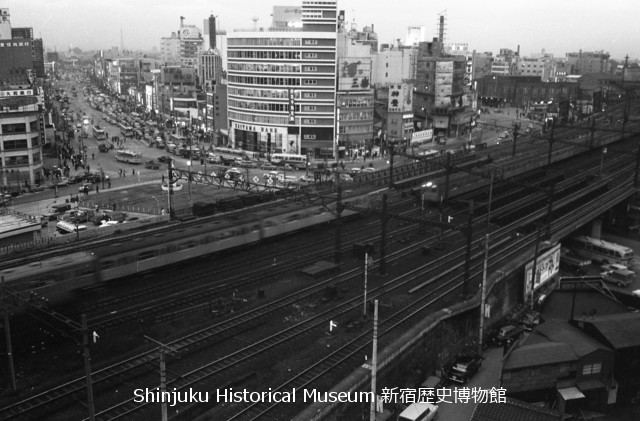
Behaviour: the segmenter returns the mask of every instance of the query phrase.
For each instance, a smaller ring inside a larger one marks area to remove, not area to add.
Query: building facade
[[[44,137],[44,130],[41,111],[41,106],[37,94],[37,89],[32,88],[26,89],[15,87],[12,89],[4,89],[0,91],[0,177],[4,191],[19,192],[44,181],[42,166],[42,144]]]
[[[416,53],[416,49],[386,49],[372,54],[372,84],[377,87],[384,86],[391,84],[398,84],[408,80],[413,79],[414,75],[412,71],[416,68],[413,65]]]
[[[579,52],[569,53],[566,54],[566,61],[569,74],[603,73],[609,72],[609,61],[610,55],[604,51],[590,52],[583,52],[581,49]]]
[[[227,52],[229,141],[230,146],[264,155],[277,152],[302,154],[318,159],[334,157],[337,151],[334,128],[336,115],[336,57],[337,6],[335,1],[302,1],[302,28],[271,28],[266,31],[246,31],[229,34]]]

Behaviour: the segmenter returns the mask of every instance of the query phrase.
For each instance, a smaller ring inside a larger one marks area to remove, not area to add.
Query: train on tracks
[[[330,223],[336,218],[336,204],[304,206],[298,203],[282,203],[277,206],[277,214],[270,210],[258,210],[245,217],[214,218],[201,223],[164,231],[134,237],[118,242],[92,247],[85,251],[49,258],[0,271],[6,285],[10,290],[37,296],[51,303],[65,302],[73,298],[73,291],[80,288],[158,269],[168,265],[261,242],[265,240]],[[349,207],[359,209],[368,207],[372,193],[343,200],[347,208],[340,213],[342,217],[355,217],[359,213]]]

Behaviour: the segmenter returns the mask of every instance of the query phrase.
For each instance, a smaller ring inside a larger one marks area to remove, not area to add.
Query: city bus
[[[96,125],[97,126],[93,126],[93,137],[97,140],[106,140],[106,132],[100,126]]]
[[[216,162],[226,164],[231,164],[238,160],[247,160],[247,155],[246,151],[238,149],[227,148],[221,147],[216,147],[212,156],[211,154],[210,162]]]
[[[299,169],[306,169],[307,161],[307,157],[304,155],[289,154],[281,153],[276,153],[271,155],[271,163],[275,165],[283,165],[288,164],[293,167]]]
[[[129,126],[124,125],[126,124],[120,123],[119,126],[121,133],[124,137],[132,137],[133,135],[133,129]]]
[[[123,149],[116,151],[116,160],[119,161],[127,163],[137,164],[141,163],[141,157],[140,153],[129,150],[121,150]]]
[[[634,254],[632,249],[618,244],[586,236],[580,236],[572,239],[571,244],[571,248],[576,254],[595,261],[605,263],[617,263],[628,266]]]

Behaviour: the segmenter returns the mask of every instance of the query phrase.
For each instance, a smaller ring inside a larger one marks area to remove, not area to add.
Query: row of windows
[[[259,115],[247,114],[230,110],[228,113],[228,118],[232,120],[242,121],[243,122],[262,123],[285,126],[289,124],[288,116],[283,117],[277,116],[271,116]]]
[[[372,120],[373,118],[373,111],[363,111],[361,112],[344,112],[340,114],[340,120],[342,121],[361,120]]]
[[[255,110],[267,111],[282,112],[289,111],[289,103],[271,103],[263,102],[241,101],[229,99],[228,103],[229,107],[234,107]],[[300,111],[300,106],[296,104],[296,111]]]
[[[228,46],[241,45],[266,45],[289,46],[301,46],[301,39],[297,38],[228,38],[227,43]]]
[[[228,51],[228,58],[236,58],[259,59],[265,59],[288,60],[299,60],[301,57],[301,51]]]
[[[288,99],[289,95],[289,91],[280,89],[281,90],[273,89],[272,90],[266,89],[259,89],[241,88],[229,87],[228,92],[229,96],[233,96],[233,95],[253,97],[270,98],[275,98]],[[299,92],[295,91],[294,94],[296,98],[300,98]]]
[[[373,132],[373,125],[374,124],[370,123],[368,124],[360,125],[356,125],[350,126],[340,125],[339,129],[339,133],[342,134],[371,133]]]
[[[365,107],[372,107],[374,103],[373,98],[366,98],[364,99],[352,99],[344,100],[341,102],[341,106],[344,107],[348,108]]]
[[[5,166],[24,165],[29,165],[29,156],[27,155],[23,155],[19,156],[12,156],[6,157],[4,158],[5,162]]]
[[[26,133],[27,125],[24,123],[10,123],[8,124],[2,124],[1,129],[2,127],[2,134],[7,134]],[[30,131],[35,132],[33,131],[38,131],[38,121],[33,121],[29,123],[29,127]]]
[[[3,143],[3,150],[8,151],[8,150],[12,150],[27,149],[28,147],[28,143],[27,139],[17,139],[15,140],[5,140]]]
[[[271,72],[284,73],[300,73],[302,65],[296,65],[284,64],[280,65],[276,64],[266,64],[260,63],[256,64],[252,63],[228,63],[228,70],[243,71]]]
[[[300,86],[300,78],[289,78],[267,77],[239,76],[235,76],[231,75],[228,78],[228,82],[231,84],[235,83],[244,84],[264,85],[279,86]]]

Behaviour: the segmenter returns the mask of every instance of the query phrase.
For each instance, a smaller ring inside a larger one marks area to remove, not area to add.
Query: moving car
[[[468,382],[479,370],[482,363],[482,359],[480,356],[470,355],[461,355],[456,358],[447,373],[446,377],[450,380],[457,383],[464,384]]]
[[[93,185],[89,183],[85,183],[78,189],[79,193],[85,193],[85,194],[92,190],[93,190]]]
[[[172,161],[174,159],[169,156],[161,156],[157,158],[159,162],[164,163],[168,163]]]
[[[150,169],[155,170],[159,169],[159,165],[154,161],[152,160],[148,160],[150,161],[146,161],[144,165],[146,169]]]
[[[626,287],[630,285],[635,279],[635,273],[627,269],[618,269],[616,270],[606,271],[601,274],[603,281],[616,285],[620,287]]]
[[[107,145],[103,144],[99,144],[98,146],[99,152],[107,152],[109,151],[109,147]]]

